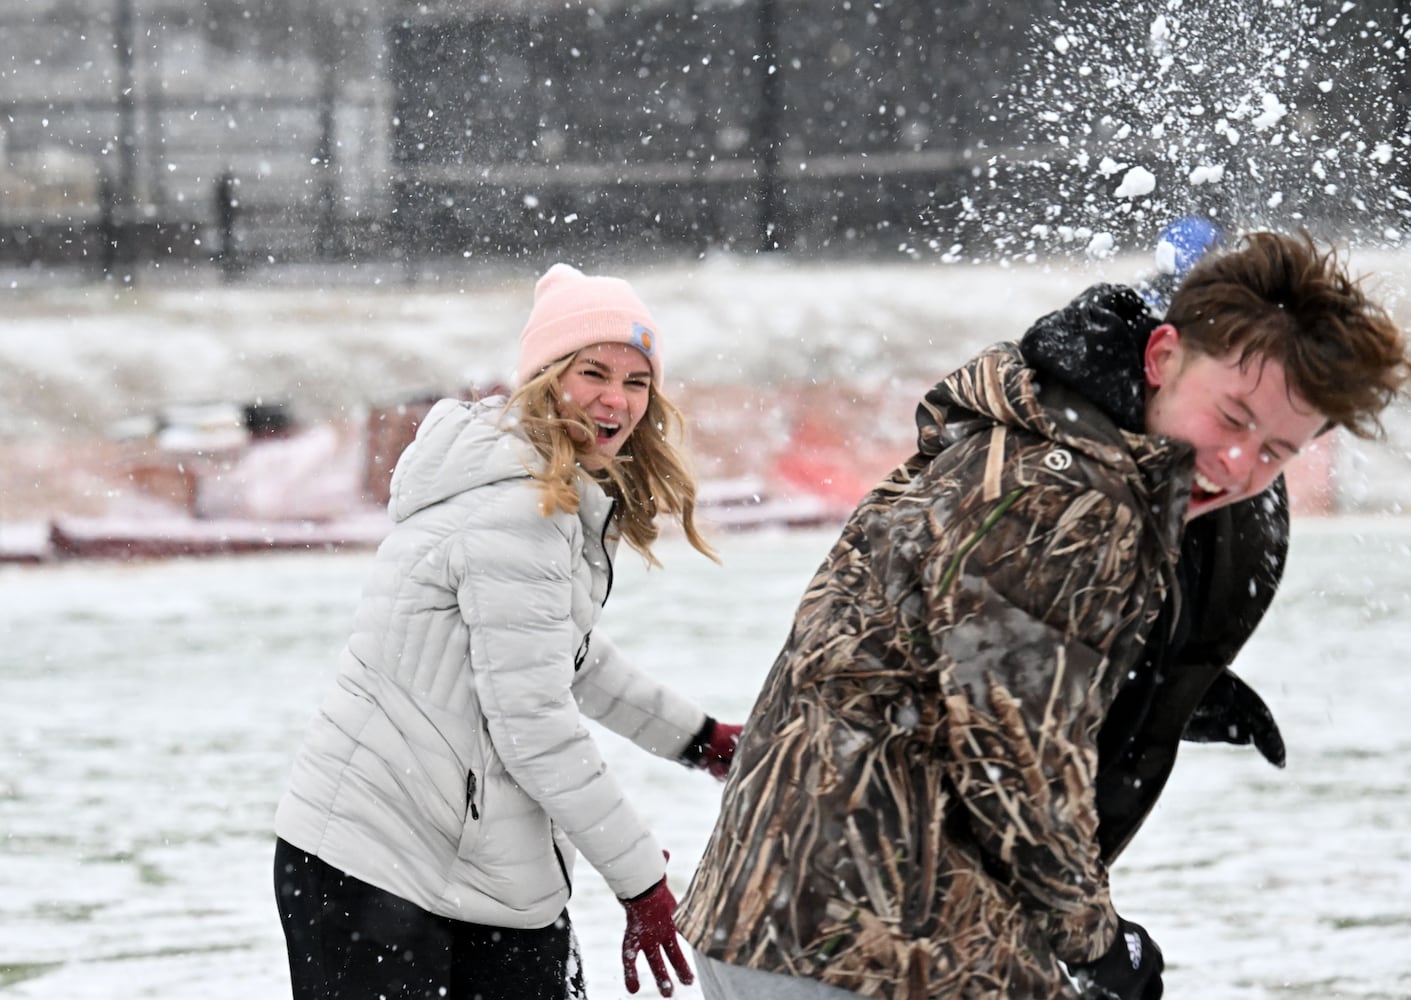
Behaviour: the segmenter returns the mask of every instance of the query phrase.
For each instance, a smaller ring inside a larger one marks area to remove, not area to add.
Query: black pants
[[[479,925],[434,915],[398,897],[354,878],[278,839],[274,859],[274,889],[288,949],[294,1000],[583,1000],[586,996],[576,940],[566,911],[548,927],[527,930]]]

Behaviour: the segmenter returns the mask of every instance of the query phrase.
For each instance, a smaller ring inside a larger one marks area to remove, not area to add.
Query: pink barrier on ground
[[[34,561],[54,557],[122,557],[373,544],[385,526],[381,518],[394,462],[433,402],[429,396],[369,408],[366,416],[338,425],[315,425],[281,438],[211,451],[171,451],[149,441],[0,444],[0,493],[6,500],[0,562]],[[672,394],[687,417],[702,491],[702,514],[726,528],[841,522],[861,497],[914,451],[914,410],[926,386],[891,382],[871,387],[807,384],[761,387],[733,384],[673,387]],[[1337,513],[1336,435],[1328,434],[1289,465],[1287,477],[1294,516]]]

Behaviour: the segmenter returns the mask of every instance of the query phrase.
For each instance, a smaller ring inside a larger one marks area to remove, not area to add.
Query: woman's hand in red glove
[[[662,954],[670,961],[683,985],[693,983],[693,973],[681,950],[673,920],[676,903],[663,875],[663,879],[645,893],[623,903],[627,917],[622,949],[625,984],[629,993],[635,994],[639,988],[636,960],[639,953],[644,954],[662,997],[672,996],[674,985]]]
[[[707,718],[706,723],[683,754],[683,759],[688,764],[705,770],[714,777],[721,781],[726,779],[743,726],[718,722],[712,718]]]

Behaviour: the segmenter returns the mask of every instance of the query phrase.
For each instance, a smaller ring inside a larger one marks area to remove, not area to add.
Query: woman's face
[[[1195,449],[1195,473],[1187,520],[1258,494],[1268,487],[1283,469],[1326,426],[1327,419],[1289,388],[1281,363],[1257,358],[1242,366],[1237,358],[1215,358],[1195,352],[1184,344],[1175,328],[1165,324],[1152,333],[1146,355],[1146,376],[1150,391],[1146,409],[1146,432],[1189,442]]]
[[[614,342],[591,345],[579,351],[559,380],[563,398],[579,407],[596,426],[594,454],[582,463],[589,468],[604,468],[620,451],[646,412],[651,390],[651,367],[645,355],[632,345]]]

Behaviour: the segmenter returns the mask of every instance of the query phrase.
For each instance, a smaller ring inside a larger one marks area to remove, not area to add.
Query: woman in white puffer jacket
[[[674,901],[664,878],[664,852],[605,766],[582,717],[591,717],[651,752],[725,775],[740,727],[717,723],[698,707],[628,664],[595,626],[612,583],[612,559],[619,538],[651,560],[658,512],[679,519],[692,546],[714,558],[694,524],[695,487],[675,439],[681,416],[660,391],[662,369],[656,324],[628,284],[559,264],[542,276],[521,341],[518,389],[509,400],[441,401],[431,410],[395,469],[389,510],[395,525],[377,555],[331,692],[298,753],[276,816],[275,886],[297,1000],[351,997],[554,1000],[585,995],[567,910],[575,852],[583,854],[625,904],[624,973],[629,991],[637,991],[636,954],[644,952],[662,995],[673,992],[668,959],[683,983],[692,981],[671,923]]]

